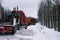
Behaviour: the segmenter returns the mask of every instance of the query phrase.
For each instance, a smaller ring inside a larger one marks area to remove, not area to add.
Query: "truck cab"
[[[19,18],[19,22],[20,28],[24,28],[27,29],[27,26],[26,17],[23,11],[19,10],[18,11],[14,10],[13,9],[12,14],[15,14],[19,16],[18,20]]]

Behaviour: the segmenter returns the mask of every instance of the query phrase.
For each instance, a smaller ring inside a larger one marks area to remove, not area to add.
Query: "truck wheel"
[[[27,29],[27,26],[25,26],[25,29]]]
[[[15,28],[12,33],[13,36],[16,32],[16,28]]]
[[[18,30],[20,30],[20,25],[18,25]]]
[[[13,31],[12,34],[13,36],[15,33],[15,31]]]

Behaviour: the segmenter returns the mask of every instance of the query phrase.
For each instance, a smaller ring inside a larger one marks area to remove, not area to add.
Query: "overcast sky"
[[[3,7],[8,8],[11,10],[12,8],[18,6],[20,10],[23,10],[26,16],[29,16],[37,18],[37,14],[39,3],[42,1],[40,0],[3,0],[2,3]]]

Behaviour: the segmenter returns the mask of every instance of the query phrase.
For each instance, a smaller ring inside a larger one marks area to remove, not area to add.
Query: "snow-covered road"
[[[33,40],[33,36],[34,36],[33,30],[25,29],[17,31],[14,35],[2,35],[0,36],[0,40]]]
[[[55,29],[49,29],[44,26],[41,26],[38,22],[36,25],[32,25],[28,26],[28,29],[23,29],[19,30],[13,35],[2,35],[4,36],[0,35],[0,40],[60,40],[60,33],[56,31],[53,30]]]

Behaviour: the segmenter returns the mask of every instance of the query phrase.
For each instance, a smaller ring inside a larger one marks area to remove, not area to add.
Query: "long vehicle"
[[[23,11],[19,10],[15,10],[15,8],[12,12],[11,10],[12,14],[11,12],[7,17],[7,23],[6,21],[2,22],[0,22],[0,34],[13,34],[22,27],[26,29],[27,29],[27,26],[33,24],[31,25],[36,25],[34,24],[38,21],[36,21],[37,19],[29,17],[26,17]],[[2,17],[2,19],[3,19],[3,18]]]

